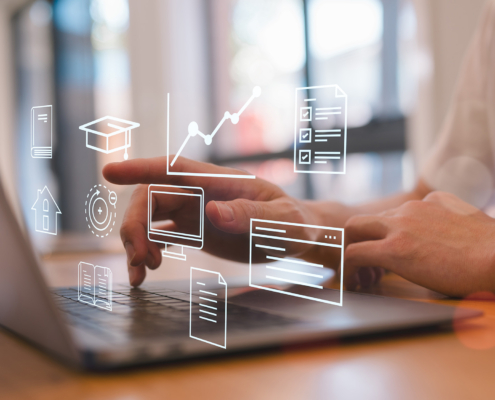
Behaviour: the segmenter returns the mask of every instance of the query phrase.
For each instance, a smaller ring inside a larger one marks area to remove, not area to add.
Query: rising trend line
[[[258,86],[254,87],[251,96],[238,113],[230,114],[227,110],[222,119],[210,135],[206,135],[199,131],[199,127],[197,123],[193,121],[189,124],[188,129],[188,135],[181,146],[170,165],[173,166],[179,156],[185,147],[190,138],[199,135],[204,141],[206,145],[210,145],[212,142],[214,137],[218,131],[222,126],[227,119],[230,119],[234,125],[238,123],[241,115],[250,104],[254,98],[261,96],[261,88]]]

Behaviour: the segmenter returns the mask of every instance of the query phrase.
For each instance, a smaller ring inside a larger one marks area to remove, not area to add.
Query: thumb
[[[229,233],[239,234],[249,232],[250,228],[250,219],[255,218],[264,219],[277,220],[277,215],[280,215],[280,208],[277,201],[253,201],[245,199],[238,199],[231,201],[211,201],[206,205],[205,212],[209,219],[216,228]]]

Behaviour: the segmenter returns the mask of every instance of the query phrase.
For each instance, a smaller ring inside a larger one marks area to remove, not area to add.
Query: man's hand
[[[422,286],[450,296],[462,296],[481,291],[495,291],[495,221],[479,210],[450,194],[439,192],[432,192],[422,201],[410,201],[397,208],[375,216],[358,216],[350,218],[346,225],[346,245],[344,266],[346,287],[352,290],[359,286],[359,269],[365,267],[382,267]]]
[[[145,266],[155,270],[161,263],[160,245],[147,239],[148,184],[164,184],[202,187],[205,192],[205,229],[204,250],[219,257],[239,261],[248,262],[250,219],[256,218],[295,223],[319,224],[311,208],[306,203],[287,196],[279,187],[260,179],[229,179],[205,177],[166,175],[167,157],[150,159],[139,159],[109,164],[103,169],[103,175],[109,182],[122,185],[140,184],[133,194],[122,224],[120,233],[127,253],[130,283],[136,287],[143,282],[146,274]],[[188,223],[187,214],[188,206],[187,202],[162,202],[158,199],[153,199],[153,221],[162,221],[172,229],[178,225]],[[222,174],[245,174],[241,171],[193,161],[179,157],[174,166],[174,170],[183,171]],[[311,248],[300,248],[295,244],[288,251],[288,255],[303,257],[310,256]],[[298,235],[304,238],[305,232],[299,231]]]

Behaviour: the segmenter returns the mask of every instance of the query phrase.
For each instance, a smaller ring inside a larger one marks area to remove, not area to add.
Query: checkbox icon
[[[299,164],[311,164],[311,150],[300,150],[299,153]]]
[[[311,121],[312,119],[312,107],[301,107],[300,110],[300,121]]]
[[[312,129],[310,128],[302,128],[301,130],[300,128],[299,142],[302,143],[311,143],[312,137]]]

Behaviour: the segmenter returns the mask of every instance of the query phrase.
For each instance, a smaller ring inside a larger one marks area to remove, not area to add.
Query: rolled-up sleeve
[[[495,111],[495,1],[490,1],[487,5],[479,28],[468,51],[453,100],[439,137],[421,173],[422,178],[432,189],[447,191],[480,208],[487,206],[494,190]]]

